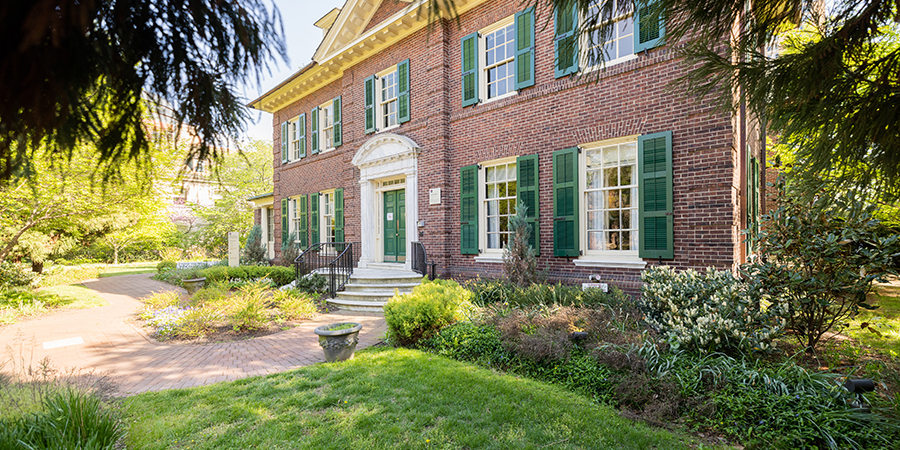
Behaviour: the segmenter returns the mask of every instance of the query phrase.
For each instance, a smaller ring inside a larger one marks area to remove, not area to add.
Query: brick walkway
[[[377,343],[387,330],[381,314],[343,311],[323,315],[289,330],[266,336],[247,340],[201,345],[175,345],[155,342],[132,319],[142,304],[136,300],[155,292],[180,289],[151,279],[149,274],[118,276],[83,282],[109,302],[108,306],[90,309],[62,311],[49,316],[0,328],[0,342],[4,348],[3,358],[24,355],[26,364],[36,365],[45,356],[49,357],[52,365],[57,368],[90,370],[108,374],[117,387],[118,395],[128,395],[141,392],[197,386],[252,376],[279,372],[324,361],[324,356],[313,329],[320,325],[333,322],[352,321],[363,324],[358,349]]]

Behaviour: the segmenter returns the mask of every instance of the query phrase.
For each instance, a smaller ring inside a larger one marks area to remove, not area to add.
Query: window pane
[[[631,241],[631,237],[632,233],[628,231],[624,231],[622,232],[621,233],[621,238],[622,250],[629,250],[633,248],[634,248]]]
[[[515,181],[510,181],[507,185],[507,195],[510,197],[516,197],[517,193],[517,182]]]
[[[618,168],[614,167],[612,168],[608,168],[603,170],[604,174],[604,187],[614,187],[619,185],[618,174]]]
[[[620,145],[621,153],[621,164],[625,165],[630,164],[634,164],[636,161],[636,144],[632,143],[627,144]]]
[[[499,202],[499,213],[501,216],[510,214],[509,208],[509,204],[508,200],[502,200],[500,201]]]
[[[603,191],[595,191],[587,193],[588,201],[588,210],[599,210],[603,208]]]
[[[621,212],[622,216],[622,229],[630,229],[631,227],[631,211],[629,210],[625,210]]]
[[[488,232],[495,232],[499,231],[499,218],[497,217],[491,217],[489,218],[488,219]]]
[[[603,250],[603,233],[599,231],[595,232],[588,232],[589,249],[594,250]]]
[[[615,208],[619,208],[619,191],[617,190],[607,191],[607,197],[606,195],[607,203],[607,207],[612,209]]]
[[[607,213],[607,229],[612,230],[620,229],[619,211],[611,211]]]
[[[599,230],[603,228],[602,212],[588,212],[588,230]]]
[[[622,166],[620,169],[621,174],[620,185],[625,186],[632,184],[632,166]]]
[[[601,187],[601,171],[587,171],[586,185],[587,189],[597,189]]]
[[[500,246],[499,235],[495,234],[489,234],[488,237],[488,248],[497,249],[495,248],[500,248]]]
[[[488,186],[488,198],[498,198],[499,196],[498,192],[499,192],[498,186],[496,184],[492,184]]]
[[[488,183],[491,183],[496,181],[496,172],[494,167],[488,167],[486,170],[486,179]]]
[[[612,250],[620,250],[620,244],[619,246],[620,237],[620,233],[616,232],[607,232],[607,249]]]
[[[622,189],[621,192],[621,196],[620,201],[621,207],[625,208],[633,206],[632,203],[632,193],[633,189]]]
[[[601,166],[601,151],[598,149],[592,149],[587,152],[587,157],[586,159],[588,166]]]
[[[605,166],[615,165],[618,164],[618,146],[614,146],[608,147],[602,149],[603,154],[602,159],[604,167]]]
[[[501,231],[508,231],[508,217],[502,216],[500,217],[499,218],[499,226]],[[503,208],[501,203],[501,205],[501,211]]]
[[[506,180],[506,167],[501,165],[496,167],[496,179],[497,181],[501,181]]]
[[[488,213],[487,211],[488,216],[496,216],[498,213],[499,205],[498,207],[498,202],[497,200],[493,200],[488,202]]]

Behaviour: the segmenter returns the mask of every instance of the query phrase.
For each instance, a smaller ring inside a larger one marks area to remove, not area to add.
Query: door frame
[[[380,261],[385,263],[384,240],[384,234],[386,230],[384,230],[384,194],[387,192],[404,190],[405,198],[408,197],[408,192],[406,189],[405,177],[398,178],[393,176],[392,178],[376,182],[376,190],[377,204],[376,213],[379,218],[379,226],[377,232],[377,237],[380,247],[376,253],[380,253]],[[405,237],[407,250],[404,254],[409,255],[409,235],[408,222],[407,220],[406,239]],[[406,200],[404,200],[404,206],[408,218],[409,212],[406,206]],[[398,262],[386,262],[389,264],[402,264]],[[397,184],[388,184],[384,184],[393,182]],[[402,179],[399,183],[396,182]]]
[[[360,169],[360,232],[362,245],[359,267],[366,267],[370,264],[384,263],[383,250],[383,192],[402,188],[406,189],[406,231],[407,259],[401,266],[406,270],[411,270],[410,243],[418,239],[418,190],[417,163],[420,147],[413,141],[407,137],[391,133],[381,133],[367,140],[355,154],[352,163]],[[405,177],[405,184],[383,184]]]

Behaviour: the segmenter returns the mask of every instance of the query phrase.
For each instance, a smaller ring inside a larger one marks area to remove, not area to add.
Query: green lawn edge
[[[355,359],[341,363],[312,365],[283,373],[193,388],[141,394],[121,400],[128,429],[127,447],[133,449],[160,449],[181,448],[204,449],[284,448],[309,449],[432,449],[536,449],[540,448],[569,449],[597,448],[608,449],[669,449],[708,448],[691,437],[651,427],[621,417],[612,407],[599,404],[557,386],[499,373],[432,354],[407,349],[379,348],[358,352]]]

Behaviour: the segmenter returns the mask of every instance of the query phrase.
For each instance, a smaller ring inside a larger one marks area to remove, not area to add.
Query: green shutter
[[[539,166],[538,155],[526,155],[517,158],[517,202],[525,205],[527,209],[526,216],[527,221],[531,227],[531,234],[529,239],[529,243],[537,255],[540,255],[539,222]]]
[[[303,113],[298,116],[298,124],[297,126],[299,142],[299,157],[301,158],[306,157],[306,115],[307,114]]]
[[[365,133],[368,134],[376,131],[375,115],[375,84],[376,80],[374,75],[366,78],[364,82],[365,116]]]
[[[515,60],[516,80],[516,90],[526,88],[534,85],[534,58],[535,54],[534,39],[534,8],[530,7],[515,14],[516,44]]]
[[[341,106],[341,96],[337,96],[333,101],[333,133],[334,139],[333,144],[335,148],[342,145]]]
[[[334,200],[335,242],[345,242],[344,225],[344,213],[343,190],[342,188],[336,188],[334,194]]]
[[[634,52],[636,53],[653,48],[662,44],[665,36],[665,26],[664,15],[659,1],[655,0],[636,0],[635,5],[634,32],[633,36],[634,40]]]
[[[319,231],[319,224],[320,220],[319,215],[319,193],[310,194],[310,221],[311,239],[310,244],[312,245],[320,242]]]
[[[410,121],[410,93],[409,70],[409,59],[407,59],[398,64],[397,72],[398,74],[398,123],[404,123]]]
[[[319,122],[318,107],[316,107],[311,110],[311,154],[315,154],[319,153],[319,141],[318,137]]]
[[[554,256],[571,257],[580,256],[578,213],[579,215],[578,194],[578,159],[579,151],[577,147],[556,151],[553,154],[553,222]]]
[[[460,241],[462,254],[472,254],[476,255],[479,253],[478,238],[478,165],[473,165],[460,168]]]
[[[469,106],[478,103],[478,77],[478,33],[477,32],[464,37],[461,42],[462,76],[462,107]]]
[[[578,72],[578,49],[577,16],[576,1],[569,7],[559,9],[555,9],[555,22],[554,45],[555,58],[554,71],[555,77],[558,78]]]
[[[299,210],[300,224],[298,232],[301,250],[309,247],[308,236],[308,228],[307,195],[304,195],[299,198]]]
[[[281,241],[283,247],[284,243],[288,240],[288,199],[284,197],[281,201]]]
[[[638,143],[639,214],[639,254],[641,258],[658,259],[674,259],[674,239],[672,185],[672,132],[662,132],[639,137]]]
[[[286,163],[288,159],[288,141],[287,137],[288,133],[288,122],[283,122],[281,126],[281,159],[282,163]]]
[[[748,171],[748,193],[747,216],[748,237],[747,241],[748,245],[748,250],[752,252],[753,250],[751,239],[758,235],[759,227],[760,203],[759,193],[760,191],[760,171],[759,160],[754,157],[750,157]]]

